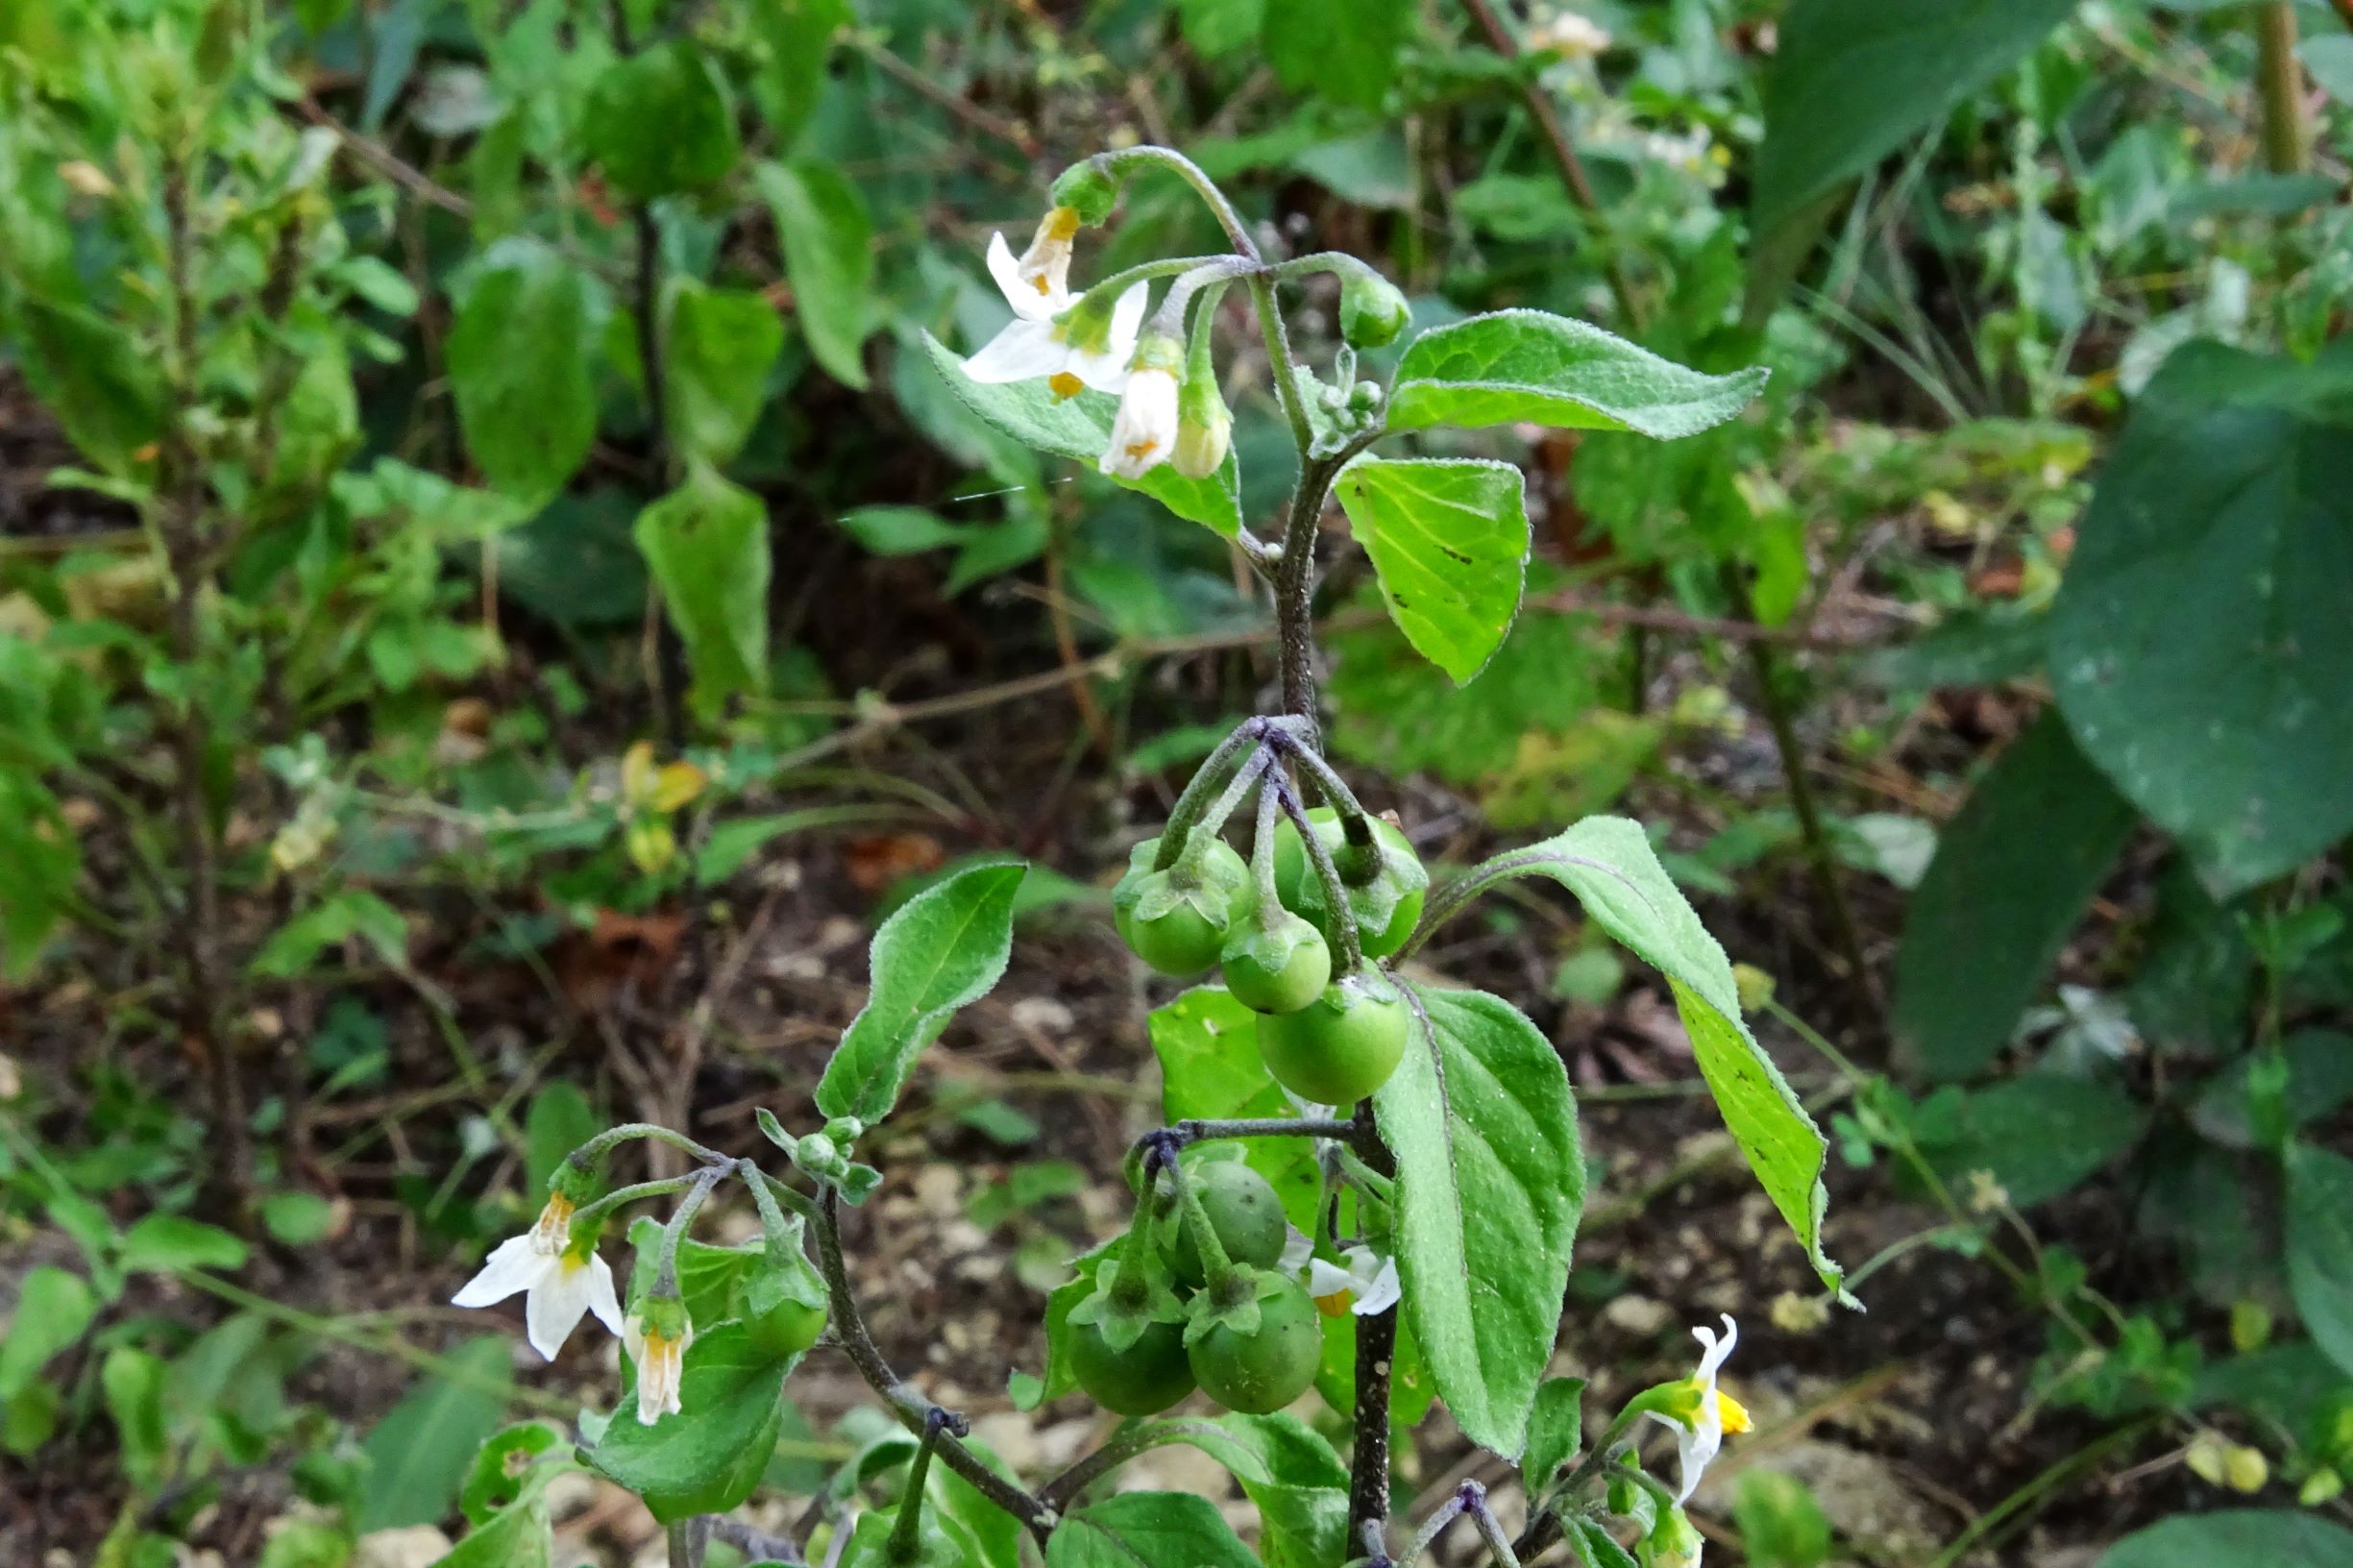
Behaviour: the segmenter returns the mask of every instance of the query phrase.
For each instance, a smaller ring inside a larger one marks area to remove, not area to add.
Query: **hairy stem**
[[[826,1284],[835,1331],[857,1372],[899,1422],[911,1432],[922,1433],[940,1407],[905,1383],[890,1366],[873,1340],[852,1293],[840,1242],[838,1193],[828,1186],[819,1201],[814,1215],[821,1273]],[[938,1447],[939,1458],[996,1507],[1020,1522],[1042,1544],[1058,1520],[1054,1510],[1035,1496],[993,1471],[959,1442],[944,1436]]]
[[[1391,1378],[1397,1330],[1397,1306],[1356,1319],[1355,1401],[1350,1496],[1350,1538],[1364,1539],[1368,1526],[1375,1533],[1385,1530],[1389,1514]],[[1394,1159],[1378,1132],[1371,1099],[1359,1103],[1351,1128],[1351,1147],[1364,1164],[1383,1177],[1394,1176]]]

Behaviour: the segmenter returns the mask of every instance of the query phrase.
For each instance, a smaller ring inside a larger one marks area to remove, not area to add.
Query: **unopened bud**
[[[1359,349],[1377,348],[1393,341],[1410,319],[1410,309],[1403,294],[1385,280],[1369,273],[1352,274],[1343,286],[1340,306],[1340,322],[1343,340]]]
[[[1066,168],[1051,185],[1051,199],[1056,206],[1073,208],[1083,225],[1098,226],[1109,217],[1118,195],[1118,182],[1096,160],[1091,159]]]

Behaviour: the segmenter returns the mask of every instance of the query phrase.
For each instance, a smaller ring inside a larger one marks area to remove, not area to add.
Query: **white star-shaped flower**
[[[569,1232],[574,1204],[560,1194],[551,1196],[531,1231],[504,1241],[489,1255],[480,1270],[451,1300],[462,1308],[483,1308],[524,1291],[528,1340],[550,1361],[583,1316],[591,1312],[609,1330],[618,1333],[624,1325],[610,1267],[592,1247],[572,1248]]]
[[[1653,1417],[1676,1431],[1681,1479],[1677,1503],[1687,1501],[1720,1450],[1724,1435],[1750,1431],[1751,1415],[1739,1402],[1717,1388],[1718,1372],[1732,1352],[1737,1338],[1737,1326],[1730,1314],[1723,1314],[1724,1334],[1720,1339],[1707,1326],[1696,1326],[1692,1332],[1703,1348],[1700,1364],[1686,1384],[1690,1394],[1688,1420],[1653,1410]]]
[[[1103,342],[1076,344],[1069,337],[1083,295],[1072,296],[1067,287],[1067,272],[1077,218],[1068,208],[1054,208],[1042,224],[1029,248],[1017,259],[1001,233],[992,234],[987,264],[1016,318],[966,360],[966,372],[975,382],[1001,383],[1045,378],[1060,396],[1073,396],[1085,386],[1114,394],[1122,393],[1149,298],[1149,282],[1136,282],[1114,303]]]
[[[1368,1247],[1360,1245],[1344,1251],[1340,1265],[1316,1258],[1309,1262],[1309,1290],[1331,1316],[1345,1309],[1360,1316],[1371,1315],[1396,1305],[1402,1293],[1395,1258],[1381,1258]]]
[[[1122,394],[1107,448],[1099,463],[1100,473],[1134,481],[1169,458],[1177,441],[1180,383],[1173,371],[1150,363],[1132,370]]]

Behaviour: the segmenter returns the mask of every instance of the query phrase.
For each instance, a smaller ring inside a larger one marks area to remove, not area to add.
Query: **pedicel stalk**
[[[757,1540],[779,1561],[1018,1566],[1025,1533],[1055,1562],[1235,1563],[1254,1554],[1201,1498],[1111,1489],[1120,1466],[1166,1442],[1202,1447],[1261,1505],[1255,1555],[1289,1564],[1413,1563],[1464,1516],[1503,1568],[1561,1543],[1587,1567],[1689,1568],[1702,1550],[1684,1507],[1745,1409],[1717,1384],[1737,1331],[1702,1329],[1698,1370],[1634,1396],[1585,1442],[1581,1383],[1549,1378],[1585,1178],[1573,1095],[1554,1043],[1508,1001],[1399,967],[1481,894],[1510,877],[1547,876],[1581,902],[1591,922],[1665,974],[1728,1127],[1833,1300],[1849,1299],[1822,1245],[1824,1139],[1742,1019],[1732,971],[1631,821],[1597,817],[1434,883],[1404,824],[1374,817],[1321,749],[1312,613],[1323,522],[1336,502],[1409,643],[1460,682],[1477,675],[1516,613],[1530,541],[1518,469],[1498,459],[1374,453],[1430,430],[1539,424],[1669,440],[1738,416],[1763,375],[1703,376],[1581,323],[1528,309],[1470,317],[1409,337],[1409,302],[1364,261],[1337,253],[1271,257],[1227,196],[1181,153],[1149,145],[1096,156],[1065,171],[1024,252],[993,235],[986,258],[1014,320],[968,359],[933,340],[924,349],[981,419],[1045,453],[1080,460],[1227,539],[1266,585],[1279,630],[1281,709],[1244,720],[1214,747],[1113,891],[1115,928],[1146,968],[1193,983],[1152,1015],[1170,1123],[1141,1138],[1124,1169],[1136,1202],[1126,1232],[1085,1255],[1048,1303],[1038,1371],[1012,1378],[1016,1405],[1083,1394],[1119,1420],[1097,1448],[1049,1477],[1019,1478],[882,1355],[850,1281],[842,1217],[883,1178],[857,1158],[862,1139],[894,1113],[919,1056],[1006,968],[1023,866],[984,862],[944,879],[897,910],[873,939],[870,994],[812,1092],[821,1127],[797,1133],[761,1112],[780,1172],[642,1122],[602,1134],[563,1164],[538,1226],[499,1250],[460,1304],[528,1291],[534,1342],[550,1355],[585,1312],[616,1322],[598,1228],[626,1206],[676,1196],[669,1224],[640,1218],[625,1341],[637,1391],[634,1416],[584,1419],[577,1444],[534,1463],[589,1466],[643,1496],[687,1564],[708,1539]],[[728,1516],[764,1485],[796,1366],[817,1353],[843,1355],[905,1433],[869,1442],[781,1539]],[[1254,304],[1257,366],[1297,451],[1292,496],[1263,529],[1242,518],[1214,309],[1236,287]],[[1441,1400],[1465,1436],[1519,1466],[1529,1523],[1513,1538],[1471,1482],[1419,1522],[1393,1517],[1389,1443]],[[1229,252],[1149,260],[1075,290],[1070,279],[1085,233],[1112,218],[1131,179],[1185,182],[1219,222]],[[661,1139],[698,1163],[687,1176],[601,1191],[599,1174],[619,1143]],[[1339,337],[1320,369],[1294,351],[1286,292],[1337,284]],[[759,1243],[726,1248],[691,1237],[699,1211],[731,1186],[748,1190],[763,1221]],[[1649,1474],[1645,1422],[1675,1433],[1676,1485]],[[1387,381],[1360,376],[1360,355],[1405,338]],[[1337,1418],[1311,1427],[1295,1411],[1317,1399]],[[1169,1417],[1189,1399],[1224,1413]]]

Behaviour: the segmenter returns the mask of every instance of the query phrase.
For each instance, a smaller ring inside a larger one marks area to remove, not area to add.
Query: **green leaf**
[[[1296,1107],[1267,1070],[1256,1045],[1256,1016],[1218,986],[1194,987],[1151,1013],[1147,1028],[1163,1078],[1164,1121],[1296,1116]],[[1280,1138],[1240,1140],[1244,1161],[1273,1186],[1292,1225],[1311,1234],[1322,1188],[1311,1139]]]
[[[1188,1494],[1137,1492],[1110,1497],[1070,1513],[1046,1540],[1045,1568],[1256,1568],[1257,1558],[1226,1524],[1215,1506],[1204,1498]]]
[[[2316,85],[2341,104],[2353,103],[2353,35],[2338,33],[2306,38],[2297,47],[2297,55]]]
[[[1900,1048],[1929,1072],[1944,1078],[1964,1076],[1985,1066],[2002,1048],[2132,831],[2136,815],[2078,751],[2058,713],[2047,712],[2011,745],[1978,781],[1959,813],[1948,824],[1908,909],[1896,963],[1891,1022]]]
[[[1391,616],[1415,649],[1460,685],[1477,675],[1499,647],[1519,607],[1530,540],[1520,470],[1507,463],[1470,459],[1384,460],[1360,456],[1342,472],[1333,486],[1355,535],[1371,559]]]
[[[287,1246],[306,1246],[325,1239],[334,1229],[337,1212],[331,1201],[307,1190],[290,1189],[269,1192],[259,1200],[262,1222],[272,1238]]]
[[[571,1444],[563,1432],[548,1422],[532,1421],[509,1426],[487,1439],[476,1453],[460,1493],[460,1507],[469,1521],[478,1525],[525,1501],[555,1474],[577,1467],[571,1462]]]
[[[1095,466],[1108,447],[1117,402],[1112,396],[1089,390],[1067,399],[1058,398],[1042,380],[1000,384],[975,382],[964,372],[964,360],[926,332],[923,343],[940,375],[970,410],[994,429],[1029,447]],[[1165,463],[1147,472],[1140,481],[1113,481],[1153,497],[1181,518],[1202,524],[1225,538],[1237,537],[1240,527],[1237,463],[1231,451],[1217,473],[1200,480],[1186,479]]]
[[[446,347],[448,375],[466,449],[492,486],[536,508],[557,494],[585,458],[597,432],[597,411],[591,366],[603,303],[593,279],[582,267],[537,242],[512,239],[495,247],[456,310]]]
[[[152,1486],[161,1480],[170,1458],[171,1434],[163,1399],[170,1368],[158,1357],[131,1345],[117,1345],[108,1354],[100,1371],[100,1382],[110,1415],[116,1428],[118,1446],[124,1470],[135,1485]]]
[[[871,988],[867,1003],[846,1031],[815,1092],[818,1109],[827,1116],[857,1116],[871,1126],[890,1113],[919,1054],[939,1035],[954,1013],[993,989],[1009,961],[1015,900],[1027,868],[1018,862],[979,865],[937,884],[904,905],[879,930],[870,948]]]
[[[1218,1419],[1180,1418],[1148,1424],[1136,1433],[1139,1440],[1185,1442],[1213,1458],[1235,1477],[1261,1515],[1260,1556],[1269,1568],[1327,1568],[1353,1556],[1345,1549],[1349,1504],[1350,1472],[1328,1441],[1296,1416],[1282,1412],[1260,1416],[1230,1414]]]
[[[680,1388],[681,1414],[665,1416],[650,1427],[638,1421],[634,1405],[635,1372],[632,1365],[625,1375],[617,1411],[587,1458],[598,1470],[644,1499],[656,1518],[666,1523],[702,1512],[724,1512],[742,1503],[755,1488],[774,1448],[783,1418],[782,1386],[798,1356],[780,1357],[757,1344],[744,1324],[728,1323],[698,1335],[685,1353]]]
[[[716,184],[731,171],[741,152],[732,105],[714,62],[690,41],[679,37],[606,65],[592,86],[578,125],[583,153],[602,169],[607,184],[623,196],[644,200]]]
[[[805,159],[789,164],[764,163],[755,170],[754,183],[771,207],[795,301],[795,314],[816,359],[837,381],[863,390],[870,382],[860,353],[872,319],[872,224],[860,190],[832,163]]]
[[[1827,1198],[1821,1180],[1827,1143],[1772,1060],[1761,1050],[1742,1018],[1730,964],[1660,865],[1640,825],[1624,818],[1592,817],[1537,845],[1500,855],[1470,871],[1459,886],[1462,896],[1510,876],[1550,875],[1576,895],[1587,913],[1609,936],[1667,976],[1697,1061],[1728,1129],[1758,1180],[1802,1242],[1824,1284],[1840,1293],[1842,1271],[1822,1250],[1821,1226]],[[1458,910],[1462,898],[1450,887],[1444,903]]]
[[[1283,86],[1291,92],[1310,92],[1362,109],[1379,110],[1397,72],[1397,57],[1412,27],[1414,9],[1409,0],[1275,0],[1265,5],[1262,35],[1265,55]]]
[[[248,966],[254,975],[269,978],[292,978],[308,972],[327,950],[356,939],[365,942],[386,966],[398,969],[406,966],[407,928],[400,913],[374,893],[345,888],[291,919],[267,939]]]
[[[1544,1485],[1581,1452],[1582,1437],[1582,1402],[1586,1385],[1583,1379],[1557,1377],[1545,1380],[1537,1389],[1529,1424],[1529,1438],[1523,1470],[1532,1489]]]
[[[764,689],[768,659],[767,598],[772,569],[767,511],[760,499],[698,463],[680,487],[648,506],[638,517],[633,533],[689,658],[695,705],[706,716],[717,716],[731,697]]]
[[[2314,1339],[2339,1366],[2353,1372],[2353,1160],[2314,1145],[2296,1141],[2285,1153],[2287,1187],[2286,1255],[2290,1290],[2297,1311]]]
[[[0,863],[9,866],[11,875],[0,879],[0,977],[17,981],[29,976],[52,930],[70,907],[82,866],[77,838],[54,795],[34,778],[0,770]],[[30,744],[21,727],[12,739]]]
[[[2074,10],[2075,0],[1940,0],[1933,4],[1891,4],[1884,0],[1796,0],[1780,23],[1779,44],[1763,85],[1765,135],[1754,162],[1752,204],[1754,230],[1761,235],[1779,228],[1835,186],[1860,174],[2021,59]]]
[[[26,379],[82,453],[112,476],[125,476],[135,470],[162,432],[164,394],[160,368],[119,325],[81,306],[53,302],[29,295],[18,301],[12,315],[12,348]]]
[[[2079,1186],[2136,1141],[2148,1124],[2148,1111],[2129,1094],[2100,1082],[2035,1071],[1980,1090],[1946,1090],[1922,1104],[1912,1130],[1924,1155],[1949,1184],[1962,1184],[1972,1172],[1986,1171],[2021,1210],[2041,1203]]]
[[[548,1083],[532,1098],[525,1122],[526,1141],[525,1192],[527,1203],[538,1204],[551,1180],[569,1154],[603,1130],[605,1124],[597,1115],[586,1094],[573,1082],[558,1080]]]
[[[764,61],[752,82],[752,92],[774,134],[776,144],[789,151],[810,117],[825,85],[834,37],[856,20],[849,0],[753,0],[752,35],[764,48]]]
[[[2309,366],[2199,342],[2176,352],[2144,392],[2100,477],[2051,616],[2050,663],[2057,698],[2086,754],[2160,826],[2184,842],[2219,895],[2290,872],[2353,829],[2353,640],[2344,589],[2353,572],[2353,345],[2341,341]]]
[[[134,1224],[124,1238],[120,1262],[125,1271],[169,1273],[194,1268],[233,1270],[242,1267],[250,1252],[245,1242],[223,1229],[177,1214],[150,1213]]]
[[[1374,1097],[1382,1135],[1396,1156],[1397,1253],[1408,1316],[1450,1411],[1467,1437],[1508,1458],[1523,1451],[1531,1409],[1555,1341],[1575,1232],[1583,1202],[1584,1170],[1565,1069],[1549,1040],[1510,1005],[1484,992],[1409,987],[1420,1019],[1400,1067]]]
[[[2353,1568],[2353,1532],[2310,1513],[2243,1509],[2172,1517],[2136,1532],[2106,1551],[2094,1568]]]
[[[11,1400],[31,1384],[48,1362],[79,1340],[96,1313],[97,1301],[83,1278],[54,1264],[39,1264],[24,1274],[5,1338],[0,1340],[0,1402]]]
[[[448,1554],[435,1561],[431,1568],[548,1568],[553,1559],[552,1525],[549,1510],[542,1499],[535,1498],[502,1512],[487,1523],[473,1530]]]
[[[668,378],[670,436],[681,455],[716,465],[724,463],[742,450],[765,403],[768,375],[784,344],[784,330],[774,308],[757,291],[710,288],[683,277],[672,283],[663,346]]]
[[[1389,401],[1388,427],[1395,429],[1533,423],[1562,428],[1630,431],[1664,439],[1691,435],[1729,420],[1759,393],[1769,373],[1759,366],[1718,378],[1678,365],[1589,324],[1535,310],[1512,309],[1469,318],[1423,332],[1405,351]]]
[[[509,1341],[502,1335],[487,1335],[468,1340],[448,1357],[457,1377],[430,1377],[399,1402],[368,1434],[361,1447],[369,1466],[362,1480],[355,1524],[359,1533],[437,1522],[450,1511],[480,1444],[498,1428],[508,1391]]]

